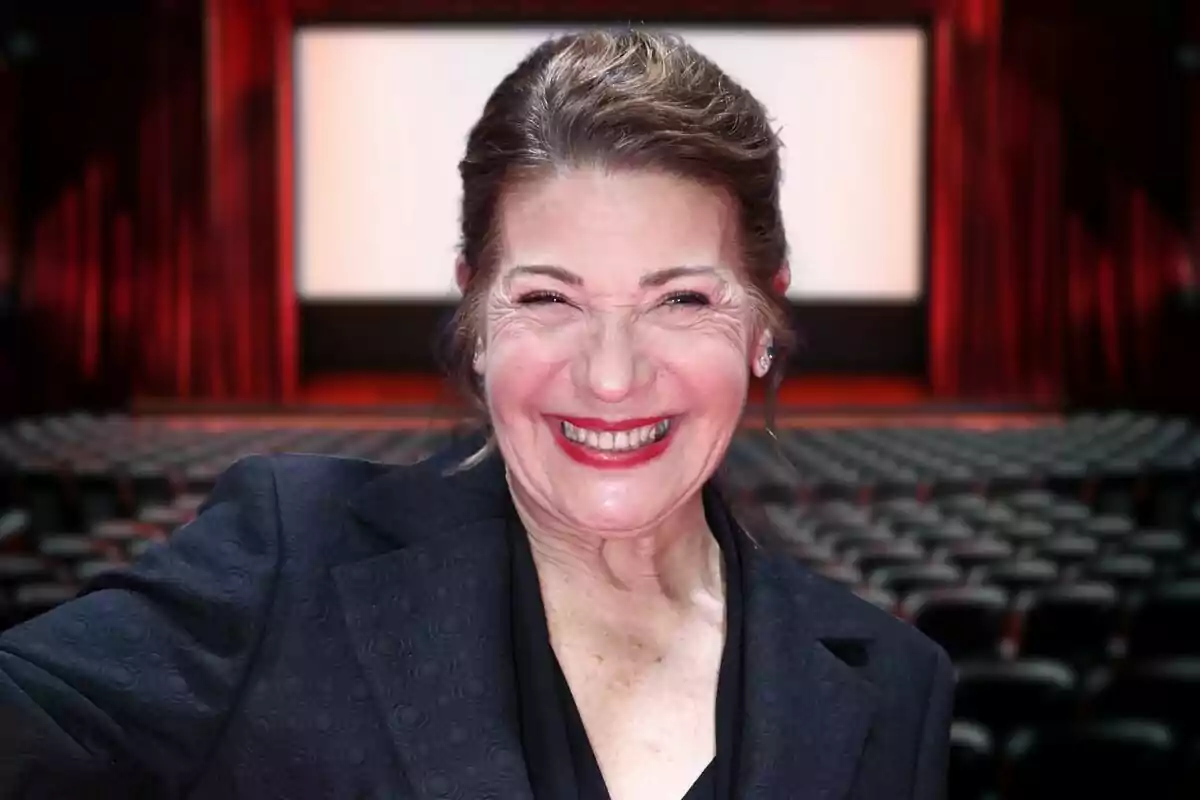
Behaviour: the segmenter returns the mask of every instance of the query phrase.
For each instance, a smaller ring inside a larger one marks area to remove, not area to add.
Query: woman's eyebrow
[[[641,278],[639,282],[642,287],[658,287],[682,277],[701,275],[719,276],[720,272],[715,266],[676,266],[651,272]]]
[[[525,275],[539,275],[551,278],[572,286],[582,286],[584,282],[582,277],[560,266],[546,264],[516,265],[506,275],[504,280],[506,288],[515,278]],[[720,270],[712,266],[675,266],[650,272],[640,278],[639,283],[642,287],[659,287],[679,278],[701,275],[712,276],[720,276]]]
[[[540,275],[552,278],[568,285],[583,286],[583,279],[578,275],[559,266],[542,264],[535,264],[531,265],[521,265],[513,267],[503,279],[506,287],[511,283],[513,279],[522,275]]]

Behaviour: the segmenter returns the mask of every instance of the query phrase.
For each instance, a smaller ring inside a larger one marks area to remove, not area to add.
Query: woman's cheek
[[[488,345],[488,355],[485,382],[490,393],[498,392],[527,394],[542,383],[569,360],[576,347],[569,331],[556,330],[540,325],[513,325],[495,331]]]
[[[693,330],[660,331],[654,336],[646,336],[645,343],[648,352],[653,353],[657,360],[670,367],[671,371],[686,377],[689,383],[706,384],[728,380],[743,381],[748,379],[747,345],[741,332],[731,327],[723,327],[706,331]]]

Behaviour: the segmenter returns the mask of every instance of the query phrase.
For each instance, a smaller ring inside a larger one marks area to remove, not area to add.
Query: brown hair
[[[449,374],[474,401],[482,402],[482,388],[472,364],[480,334],[481,306],[494,278],[496,259],[496,222],[501,198],[515,185],[567,167],[590,167],[620,170],[655,170],[689,178],[727,193],[737,205],[746,278],[765,327],[773,334],[773,360],[766,378],[769,402],[777,389],[786,355],[793,342],[788,303],[772,284],[788,253],[779,203],[780,144],[762,104],[709,60],[675,35],[643,30],[588,30],[551,39],[534,49],[495,89],[468,137],[466,153],[459,166],[463,186],[460,263],[467,273],[463,299],[453,319],[446,357]]]

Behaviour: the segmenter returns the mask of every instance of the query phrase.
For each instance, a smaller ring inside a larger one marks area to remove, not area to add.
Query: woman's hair
[[[495,274],[497,258],[497,219],[501,200],[514,186],[570,168],[598,168],[608,170],[652,170],[691,179],[726,193],[737,208],[746,282],[765,326],[772,332],[774,357],[767,378],[769,398],[777,386],[792,339],[788,304],[772,283],[788,252],[779,204],[780,144],[761,102],[678,36],[650,30],[600,30],[568,34],[545,42],[532,51],[495,89],[468,137],[466,153],[459,166],[463,186],[460,256],[466,275],[463,298],[452,321],[446,355],[449,374],[468,396],[482,404],[482,387],[472,363],[481,335],[482,307]]]

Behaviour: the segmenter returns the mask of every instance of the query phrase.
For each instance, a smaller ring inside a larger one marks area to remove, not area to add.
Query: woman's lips
[[[669,421],[673,418],[669,415],[612,421],[595,418],[562,416],[552,415],[548,419],[567,422],[579,428],[601,432],[613,432],[626,431],[657,424],[664,421]]]
[[[644,464],[662,455],[669,446],[677,426],[677,418],[666,416],[610,421],[588,418],[556,416],[547,418],[555,442],[567,456],[578,463],[595,468],[608,469],[628,468]],[[603,450],[569,439],[563,429],[563,422],[588,431],[611,433],[625,432],[666,422],[670,423],[667,430],[655,441],[628,450]]]

